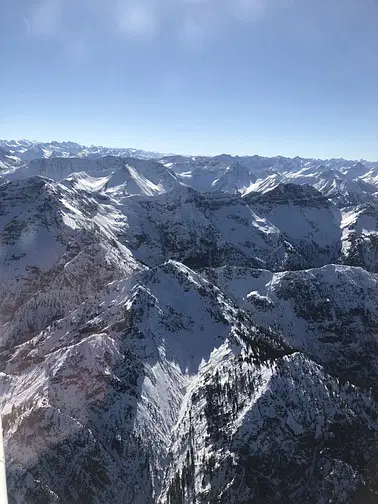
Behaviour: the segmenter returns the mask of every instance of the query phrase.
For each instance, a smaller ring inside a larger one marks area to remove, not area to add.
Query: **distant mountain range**
[[[0,407],[3,423],[9,503],[160,504],[304,504],[366,504],[378,501],[378,163],[361,161],[219,156],[212,157],[168,156],[129,149],[87,148],[71,142],[42,144],[25,141],[0,142]]]
[[[77,157],[97,158],[108,155],[121,156],[133,156],[142,159],[148,159],[159,158],[163,155],[158,153],[129,148],[121,149],[98,146],[85,146],[72,142],[58,142],[54,141],[46,143],[27,141],[29,140],[11,141],[0,140],[0,148],[8,152],[12,156],[19,158],[23,162],[28,162],[36,159],[54,157]]]

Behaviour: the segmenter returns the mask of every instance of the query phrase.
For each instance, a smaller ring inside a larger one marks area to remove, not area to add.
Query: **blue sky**
[[[80,143],[142,148],[167,152],[202,154],[222,153],[328,157],[378,160],[378,0],[0,0],[0,138],[24,138],[40,140],[72,140]]]

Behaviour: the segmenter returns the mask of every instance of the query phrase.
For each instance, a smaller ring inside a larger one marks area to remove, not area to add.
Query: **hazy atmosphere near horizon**
[[[39,141],[66,140],[117,147],[132,147],[165,152],[212,155],[217,153],[275,155],[378,160],[378,69],[377,58],[378,36],[378,4],[376,0],[47,0],[0,0],[0,138],[26,138]]]

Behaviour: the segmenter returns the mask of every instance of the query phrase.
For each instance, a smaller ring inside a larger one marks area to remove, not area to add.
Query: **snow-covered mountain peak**
[[[218,179],[214,180],[211,187],[215,190],[229,193],[233,194],[244,193],[249,186],[256,181],[256,176],[245,166],[238,160],[236,160],[227,168],[223,175]]]
[[[346,174],[351,178],[353,179],[359,177],[363,177],[369,170],[363,163],[359,162],[347,169],[345,169]]]
[[[42,158],[61,157],[98,158],[108,155],[120,157],[131,157],[145,159],[158,159],[162,157],[162,153],[150,152],[137,149],[123,148],[110,148],[99,146],[84,146],[74,142],[59,142],[55,141],[49,142],[33,142],[25,140],[19,141],[8,141],[0,140],[0,145],[5,148],[11,151],[12,155],[17,156],[22,163],[27,163],[32,160]]]

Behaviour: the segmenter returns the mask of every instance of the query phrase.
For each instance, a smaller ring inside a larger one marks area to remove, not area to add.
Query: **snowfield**
[[[24,141],[0,142],[0,397],[9,502],[13,504],[104,504],[275,504],[300,502],[311,504],[361,504],[378,502],[378,224],[378,162],[218,156],[212,158],[169,155],[132,150],[82,146],[70,142],[42,144]]]

